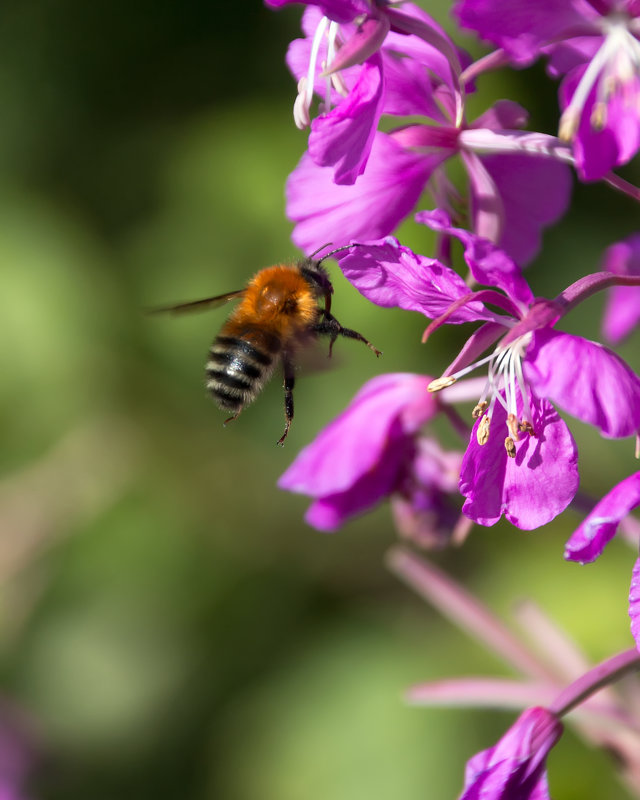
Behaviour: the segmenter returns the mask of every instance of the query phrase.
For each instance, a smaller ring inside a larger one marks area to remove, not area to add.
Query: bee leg
[[[330,339],[329,355],[331,356],[333,345],[338,336],[355,339],[364,343],[379,357],[382,353],[376,348],[361,334],[351,329],[343,327],[333,315],[325,311],[323,321],[318,323],[314,327],[314,331],[321,335],[328,335]]]
[[[276,444],[283,446],[292,422],[294,414],[293,390],[295,382],[295,376],[292,362],[285,356],[283,356],[284,385],[285,399],[284,397],[285,415],[285,428],[283,434]]]
[[[223,426],[225,426],[229,423],[235,421],[241,413],[242,409],[240,409],[236,414],[228,418],[223,422]]]

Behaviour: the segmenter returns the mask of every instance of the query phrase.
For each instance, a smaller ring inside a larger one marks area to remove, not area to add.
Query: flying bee
[[[220,408],[231,415],[224,424],[234,421],[246,406],[252,402],[273,374],[278,362],[282,364],[284,380],[285,429],[277,444],[283,446],[293,419],[294,360],[298,352],[323,336],[329,337],[329,357],[336,339],[340,336],[361,341],[378,356],[382,354],[362,334],[341,325],[331,312],[332,285],[323,261],[338,252],[359,245],[355,244],[336,249],[319,259],[313,258],[325,245],[309,257],[290,265],[283,264],[264,268],[255,274],[244,289],[217,296],[157,309],[158,312],[182,313],[215,308],[229,301],[240,300],[211,346],[206,367],[206,386]]]

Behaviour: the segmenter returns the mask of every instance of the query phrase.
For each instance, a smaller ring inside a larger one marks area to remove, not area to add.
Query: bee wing
[[[216,296],[178,304],[150,309],[149,313],[155,314],[160,313],[180,314],[195,311],[204,311],[214,309],[230,301],[244,296],[245,289],[236,291]]]
[[[297,372],[303,375],[310,375],[322,373],[335,368],[343,363],[343,359],[340,352],[336,352],[337,348],[334,348],[334,352],[330,358],[328,356],[328,344],[327,340],[319,340],[309,344],[294,353],[293,360]]]

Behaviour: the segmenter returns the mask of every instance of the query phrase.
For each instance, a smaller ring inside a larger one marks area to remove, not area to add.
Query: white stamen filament
[[[309,111],[313,98],[316,68],[320,46],[326,29],[329,24],[328,18],[323,16],[316,29],[312,43],[307,76],[299,81],[298,88],[299,92],[294,105],[294,120],[298,128],[305,128],[310,124]]]
[[[335,57],[336,51],[336,38],[338,31],[338,23],[332,20],[329,26],[327,60],[324,69],[327,70]],[[331,109],[331,93],[332,85],[334,82],[332,75],[327,75],[325,79],[325,106],[324,110],[326,114]]]
[[[520,438],[518,431],[533,432],[530,396],[523,374],[522,361],[531,338],[531,333],[526,333],[505,346],[498,344],[491,354],[445,378],[438,379],[429,386],[430,390],[436,391],[448,385],[447,381],[455,381],[487,363],[489,364],[487,379],[475,410],[485,409],[477,414],[474,410],[474,418],[492,418],[494,408],[497,402],[503,407],[511,424],[509,431],[515,442]],[[520,394],[522,413],[518,415],[518,393]],[[489,435],[484,429],[482,438]]]

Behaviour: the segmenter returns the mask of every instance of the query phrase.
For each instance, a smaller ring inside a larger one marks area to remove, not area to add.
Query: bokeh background
[[[440,372],[466,332],[442,330],[426,348],[420,344],[423,318],[370,306],[333,268],[338,318],[370,336],[385,354],[379,363],[362,347],[342,341],[333,369],[301,377],[296,390],[296,419],[284,450],[274,446],[282,427],[282,395],[278,380],[229,428],[203,389],[203,363],[224,311],[175,319],[145,316],[144,308],[237,289],[259,267],[296,257],[284,212],[283,183],[306,145],[290,119],[295,87],[283,64],[287,44],[298,32],[299,9],[270,13],[256,0],[240,3],[97,0],[5,0],[0,15],[0,356],[2,428],[0,495],[0,641],[5,769],[20,768],[21,751],[31,767],[29,798],[279,800],[442,799],[458,796],[465,759],[494,741],[514,718],[507,713],[410,708],[402,692],[414,682],[456,675],[511,673],[399,584],[382,562],[395,537],[386,506],[328,537],[304,525],[305,499],[277,491],[276,480],[303,445],[343,408],[364,381],[383,371]],[[506,618],[522,597],[532,598],[576,638],[593,661],[631,645],[625,604],[634,553],[615,541],[598,564],[583,568],[562,562],[563,542],[580,517],[573,513],[530,535],[504,525],[474,531],[464,548],[435,559]],[[569,217],[546,235],[544,252],[529,273],[536,294],[552,296],[584,272],[596,270],[603,247],[637,229],[637,208],[605,186],[578,187]],[[591,751],[569,732],[551,758],[552,788],[557,798],[626,797],[604,754]],[[485,77],[471,115],[499,97],[515,98],[532,110],[532,126],[551,133],[557,123],[556,89],[540,68]],[[571,423],[581,449],[582,489],[599,495],[635,468],[632,442],[605,442],[582,425]],[[594,298],[566,320],[566,328],[597,338],[603,298]],[[427,253],[431,242],[406,224],[404,240]],[[447,3],[438,0],[429,10],[451,30]],[[639,369],[637,338],[620,350]],[[483,51],[469,38],[460,40],[477,55]]]

